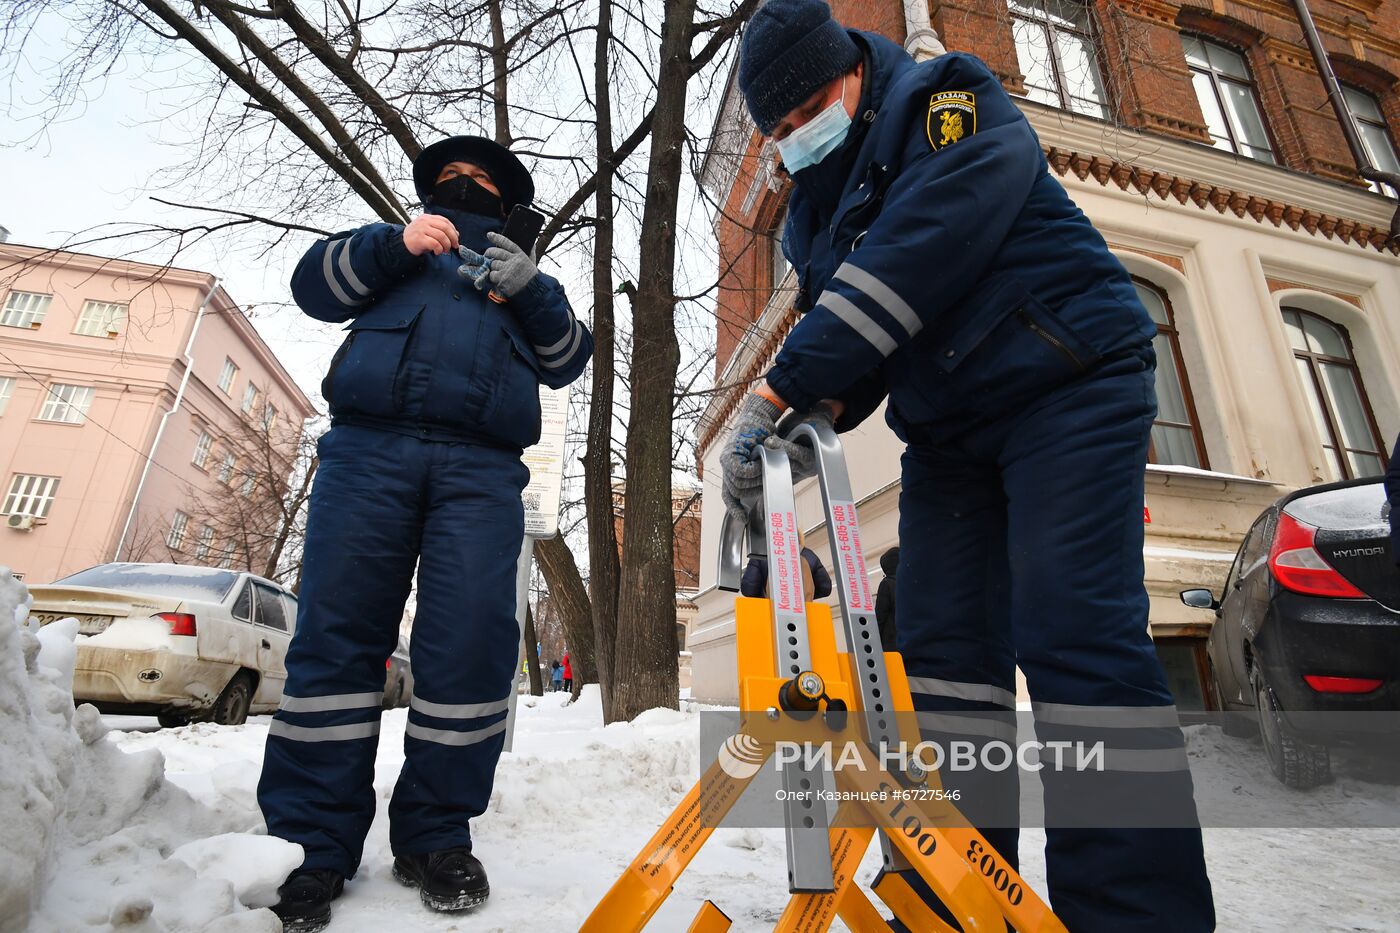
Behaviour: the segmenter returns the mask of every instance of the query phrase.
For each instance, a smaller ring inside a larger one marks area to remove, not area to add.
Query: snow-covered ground
[[[174,730],[155,730],[153,720],[96,716],[88,707],[74,711],[63,686],[72,669],[58,622],[38,637],[8,622],[23,590],[0,579],[0,812],[8,842],[0,852],[0,931],[201,931],[247,933],[279,929],[264,905],[300,856],[297,847],[265,836],[254,796],[269,719],[259,716],[240,728],[198,724]],[[650,711],[631,723],[603,726],[595,689],[574,704],[559,693],[522,700],[513,752],[503,757],[490,810],[474,827],[475,846],[491,877],[493,896],[481,910],[461,916],[429,914],[415,894],[392,881],[385,808],[402,760],[403,709],[385,714],[375,784],[381,805],[360,872],[337,903],[331,933],[574,930],[694,780],[699,770],[699,708]],[[1400,931],[1400,829],[1212,830],[1205,837],[1222,931]],[[718,830],[648,929],[669,933],[684,931],[704,898],[712,899],[734,919],[734,931],[770,929],[786,901],[784,854],[780,829]],[[1400,790],[1343,774],[1337,783],[1310,794],[1294,794],[1275,783],[1258,755],[1214,755],[1236,743],[1211,727],[1193,726],[1187,732],[1198,780],[1245,806],[1269,805],[1277,813],[1320,807],[1362,808],[1400,826]],[[1022,834],[1023,874],[1043,894],[1042,832],[1029,830]],[[860,876],[867,881],[877,867],[873,849]]]

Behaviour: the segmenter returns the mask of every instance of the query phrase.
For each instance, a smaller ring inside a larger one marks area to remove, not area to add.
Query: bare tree
[[[371,3],[269,1],[265,7],[226,0],[0,0],[0,72],[12,77],[25,56],[37,17],[56,13],[74,25],[80,39],[48,71],[47,120],[62,116],[128,55],[156,56],[174,49],[206,66],[186,89],[197,129],[188,162],[158,179],[166,204],[198,212],[205,220],[86,232],[68,246],[115,243],[122,237],[177,253],[211,236],[242,238],[262,255],[289,245],[289,239],[362,223],[365,211],[385,222],[405,222],[411,201],[401,192],[423,140],[473,126],[534,161],[542,207],[553,216],[539,240],[540,253],[566,257],[590,241],[596,349],[584,471],[590,570],[587,586],[564,541],[540,543],[541,564],[555,600],[573,607],[566,618],[579,683],[588,681],[596,654],[608,721],[631,717],[651,706],[677,704],[674,582],[671,541],[671,469],[676,456],[676,380],[683,367],[676,332],[676,247],[689,86],[724,50],[759,0],[721,0],[719,10],[700,9],[695,1],[486,0],[460,9],[432,0],[382,0]],[[612,464],[624,462],[628,498],[621,554],[613,531]],[[634,264],[629,329],[621,325],[613,301],[614,267]],[[614,54],[625,59],[632,86],[624,132],[617,132],[613,82],[623,70]],[[619,257],[613,231],[625,223],[639,232],[640,253]],[[311,463],[294,486],[277,499],[295,505],[310,486]],[[286,540],[271,540],[275,569],[290,567]],[[592,79],[586,78],[576,46],[594,42]],[[639,359],[647,365],[625,374],[627,361]]]

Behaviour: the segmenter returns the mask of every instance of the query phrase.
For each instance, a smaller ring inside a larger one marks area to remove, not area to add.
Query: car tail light
[[[1304,680],[1314,690],[1321,693],[1352,694],[1368,693],[1377,689],[1384,683],[1383,679],[1375,678],[1364,678],[1318,675],[1305,675]]]
[[[385,667],[386,671],[391,670],[391,659],[386,658]]]
[[[171,635],[193,636],[197,634],[196,618],[193,614],[168,612],[159,614],[154,617],[169,623]]]
[[[1285,512],[1280,514],[1276,533],[1269,557],[1269,566],[1276,580],[1286,589],[1302,594],[1338,598],[1367,598],[1365,594],[1355,587],[1324,559],[1314,546],[1316,527],[1293,518]]]

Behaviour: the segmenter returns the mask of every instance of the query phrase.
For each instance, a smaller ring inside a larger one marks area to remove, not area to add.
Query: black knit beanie
[[[754,14],[743,35],[739,68],[739,85],[749,111],[761,133],[768,136],[784,116],[826,84],[851,70],[861,59],[860,51],[844,27],[832,18],[829,6],[822,0],[768,0]]]

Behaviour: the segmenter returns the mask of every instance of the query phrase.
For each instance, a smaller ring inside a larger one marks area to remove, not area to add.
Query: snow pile
[[[248,911],[239,898],[266,904],[267,894],[300,859],[299,847],[253,834],[262,824],[255,807],[230,805],[216,809],[203,805],[165,779],[165,760],[156,750],[127,753],[111,741],[96,709],[86,705],[75,710],[71,691],[77,622],[67,619],[41,628],[28,619],[29,598],[26,589],[0,566],[0,761],[0,823],[12,843],[0,848],[0,931],[140,930],[144,933],[276,931],[278,923],[269,911]]]

